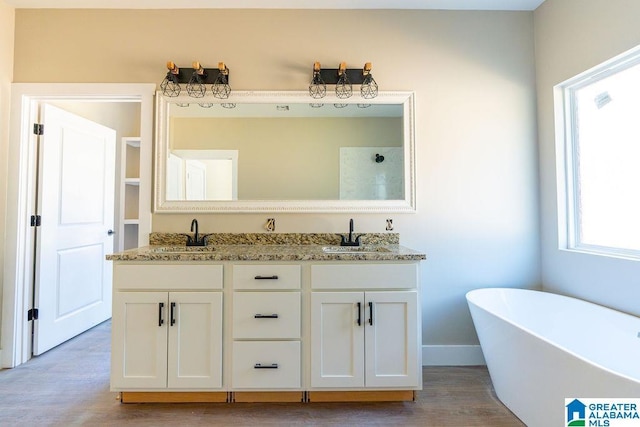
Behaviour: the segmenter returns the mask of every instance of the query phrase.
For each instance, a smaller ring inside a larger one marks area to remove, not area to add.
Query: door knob
[[[111,229],[109,229],[107,233],[109,236],[116,234],[114,233],[116,232]]]

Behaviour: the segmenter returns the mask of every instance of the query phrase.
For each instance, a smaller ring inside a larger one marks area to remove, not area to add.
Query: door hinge
[[[30,221],[30,225],[33,227],[36,227],[41,226],[41,216],[39,215],[31,215]]]
[[[43,135],[44,129],[44,124],[34,123],[33,128],[33,133],[36,135]]]
[[[29,321],[38,319],[39,311],[37,308],[32,308],[34,309],[29,309],[27,313],[27,320]]]

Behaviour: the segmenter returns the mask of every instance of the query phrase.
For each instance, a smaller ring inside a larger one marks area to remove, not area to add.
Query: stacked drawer
[[[276,265],[272,264],[256,265],[241,264],[233,266],[233,315],[232,332],[233,336],[232,385],[233,389],[295,389],[301,387],[301,273],[299,265]]]

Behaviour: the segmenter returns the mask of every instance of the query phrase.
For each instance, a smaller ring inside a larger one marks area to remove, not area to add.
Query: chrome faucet
[[[208,234],[204,235],[201,237],[199,236],[198,223],[197,219],[193,219],[191,223],[191,227],[190,229],[192,233],[194,233],[193,237],[187,234],[186,235],[187,239],[186,246],[206,246],[206,238]]]
[[[355,240],[353,239],[353,235],[354,223],[353,219],[350,219],[349,226],[348,240],[346,239],[344,235],[340,234],[341,240],[340,246],[360,246],[361,242],[360,241],[361,235],[356,236]]]

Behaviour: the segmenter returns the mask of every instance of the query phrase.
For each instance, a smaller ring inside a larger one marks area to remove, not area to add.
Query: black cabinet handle
[[[174,314],[175,310],[176,304],[175,302],[171,302],[170,307],[170,326],[172,326],[176,323]]]
[[[278,369],[278,364],[276,363],[274,363],[270,365],[263,365],[259,363],[257,363],[254,365],[254,369]]]
[[[279,318],[279,315],[277,314],[266,315],[260,314],[256,314],[255,313],[254,318],[259,319],[275,319]]]
[[[360,326],[362,325],[362,315],[361,304],[359,301],[357,304],[358,316],[357,321],[357,325]]]
[[[369,302],[368,304],[369,308],[369,316],[370,314],[369,321],[369,325],[373,325],[373,302]]]
[[[164,322],[163,315],[164,303],[162,302],[159,303],[158,318],[158,325],[159,327],[163,326]]]
[[[253,278],[256,280],[278,280],[278,276],[277,275],[269,276],[260,276],[260,275]]]

